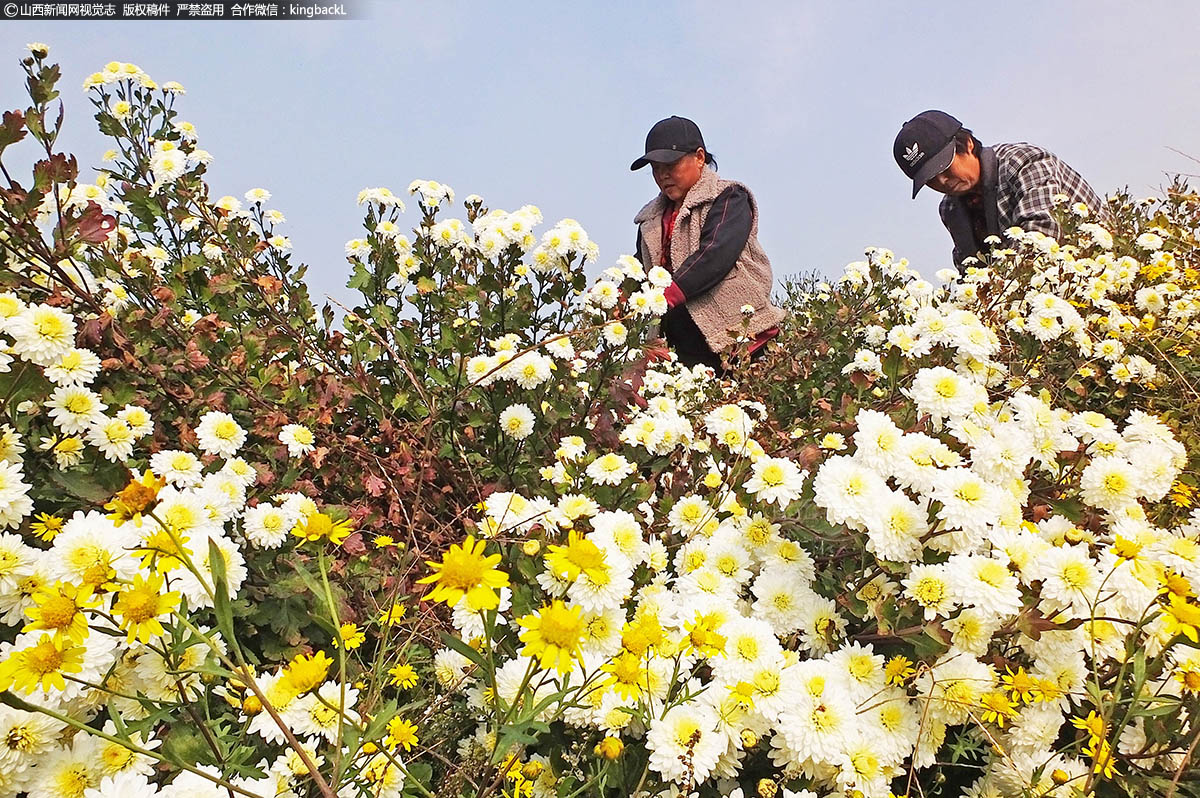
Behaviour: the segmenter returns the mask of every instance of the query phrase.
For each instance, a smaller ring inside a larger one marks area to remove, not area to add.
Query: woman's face
[[[702,173],[706,157],[703,148],[682,157],[670,164],[659,163],[655,162],[651,164],[654,179],[661,192],[673,202],[679,202],[699,179]]]

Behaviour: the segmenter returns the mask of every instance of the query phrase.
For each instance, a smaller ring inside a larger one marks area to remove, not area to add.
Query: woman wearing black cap
[[[715,160],[707,150],[697,124],[674,115],[655,124],[646,137],[646,153],[631,164],[634,171],[650,163],[660,193],[634,217],[638,225],[637,254],[644,267],[663,266],[674,278],[665,293],[669,308],[661,323],[663,335],[685,365],[703,364],[722,369],[722,354],[730,355],[738,336],[745,334],[751,339],[746,351],[752,355],[777,333],[785,312],[771,304],[772,272],[769,260],[757,240],[757,205],[745,185],[717,177]]]

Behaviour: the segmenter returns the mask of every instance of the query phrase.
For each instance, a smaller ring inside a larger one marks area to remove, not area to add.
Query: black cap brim
[[[658,149],[649,151],[641,157],[633,162],[630,168],[632,172],[640,169],[651,162],[664,163],[674,163],[689,153],[668,149]]]
[[[952,163],[955,153],[955,142],[953,138],[945,147],[925,162],[914,176],[912,198],[916,197],[921,188],[925,186],[929,180],[945,171]]]

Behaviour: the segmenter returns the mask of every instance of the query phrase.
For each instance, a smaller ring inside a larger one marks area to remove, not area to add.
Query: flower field
[[[432,180],[360,192],[364,228],[345,244],[354,307],[315,306],[269,190],[211,197],[197,129],[184,120],[185,88],[115,61],[64,94],[46,45],[33,44],[22,61],[29,101],[0,123],[0,649],[0,794],[35,798],[485,796],[524,798],[595,796],[1200,796],[1200,516],[1197,505],[1200,395],[1200,197],[1181,180],[1151,199],[1113,194],[1107,208],[1061,207],[1062,240],[1011,230],[981,261],[928,282],[892,252],[872,247],[831,286],[814,277],[785,284],[788,321],[765,357],[722,376],[678,365],[654,334],[671,275],[624,256],[589,280],[599,249],[574,219],[547,225],[532,204],[509,213],[465,197]],[[112,147],[94,169],[54,149],[59,130],[87,101]],[[12,164],[15,144],[35,157]]]

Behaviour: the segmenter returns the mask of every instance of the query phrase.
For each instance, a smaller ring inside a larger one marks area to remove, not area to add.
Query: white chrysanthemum
[[[808,472],[800,469],[794,462],[786,458],[762,457],[753,463],[751,477],[744,485],[744,489],[755,495],[761,501],[778,504],[781,510],[801,495]]]
[[[499,424],[504,434],[515,440],[523,440],[532,433],[535,423],[535,416],[528,406],[522,403],[518,403],[509,406],[502,411],[499,417]]]
[[[715,519],[715,514],[709,502],[702,497],[695,494],[689,494],[681,497],[673,503],[667,517],[668,524],[671,530],[682,535],[689,536],[695,533],[711,520]]]
[[[614,347],[623,345],[627,337],[628,331],[625,325],[618,321],[614,321],[605,325],[602,331],[603,338],[609,344]]]
[[[987,402],[986,388],[945,367],[938,366],[920,370],[914,379],[913,386],[907,392],[922,413],[926,413],[936,420],[969,415],[978,404]]]
[[[1042,582],[1041,595],[1043,599],[1065,608],[1071,608],[1079,616],[1090,617],[1092,608],[1100,599],[1099,592],[1103,580],[1084,545],[1055,547],[1046,551],[1031,567]]]
[[[11,350],[20,357],[41,366],[52,366],[75,347],[76,324],[70,314],[58,308],[43,304],[29,305],[16,316],[8,319],[3,328],[13,339]]]
[[[764,568],[752,584],[751,591],[756,599],[753,605],[754,615],[765,620],[776,635],[787,635],[798,630],[805,620],[811,590],[802,568],[788,565],[773,564]]]
[[[238,547],[222,535],[218,534],[199,541],[193,540],[190,546],[192,559],[199,572],[198,576],[188,569],[178,569],[172,572],[173,577],[172,588],[179,591],[188,601],[191,607],[213,607],[213,599],[210,593],[216,591],[216,581],[213,575],[210,558],[210,542],[214,543],[224,562],[227,590],[230,598],[235,597],[247,574],[244,558]]]
[[[25,480],[21,464],[0,460],[0,527],[11,528],[19,526],[22,521],[33,509],[32,501],[27,494],[31,487]],[[4,573],[0,573],[1,580]]]
[[[960,467],[940,471],[935,477],[930,497],[942,503],[942,507],[936,516],[945,521],[949,528],[976,532],[995,522],[1000,510],[1000,503],[997,488],[970,470]]]
[[[901,492],[885,489],[879,493],[875,507],[863,520],[868,532],[868,548],[879,558],[894,562],[906,562],[916,557],[922,549],[921,539],[929,531],[928,515],[925,509]]]
[[[826,655],[825,659],[832,665],[835,673],[840,677],[839,682],[846,689],[851,702],[856,706],[876,695],[886,684],[886,674],[884,670],[885,657],[876,653],[871,645],[864,646],[856,642],[851,642]]]
[[[197,493],[212,518],[220,523],[230,520],[241,511],[245,504],[247,483],[244,477],[223,469],[216,473],[205,476]]]
[[[197,539],[221,533],[220,524],[210,515],[203,496],[195,490],[179,490],[173,487],[168,487],[160,491],[155,509],[155,516],[161,524],[165,525],[173,536],[183,542],[188,538]],[[143,534],[151,535],[161,531],[157,524],[143,525]]]
[[[135,771],[122,771],[113,775],[105,776],[97,787],[87,788],[84,792],[84,798],[154,798],[160,794],[157,786],[149,782],[146,775]]]
[[[549,380],[553,371],[553,361],[549,356],[540,354],[536,352],[527,352],[508,361],[503,368],[501,374],[503,378],[512,380],[524,389],[533,389]]]
[[[585,472],[593,482],[603,485],[616,485],[622,482],[635,471],[636,467],[624,457],[615,453],[608,453],[597,458],[586,467]]]
[[[108,460],[124,462],[131,456],[136,437],[132,430],[126,422],[118,418],[105,418],[95,422],[87,431],[87,441],[98,449]]]
[[[1001,619],[1005,619],[1020,610],[1022,605],[1018,580],[1009,570],[1005,563],[992,557],[956,554],[951,557],[946,564],[955,595],[962,604],[972,606]]]
[[[649,765],[666,780],[681,783],[690,769],[695,783],[705,781],[726,748],[726,738],[716,732],[718,718],[711,708],[702,704],[688,703],[673,707],[661,718],[652,720],[646,738],[646,744],[650,751]]]
[[[610,309],[614,307],[619,299],[620,293],[619,287],[613,282],[609,280],[599,280],[589,291],[588,296],[588,300],[603,309]]]
[[[864,409],[859,411],[855,418],[857,429],[853,438],[856,449],[855,458],[870,468],[885,473],[890,470],[901,454],[901,441],[903,434],[887,414],[872,410]]]
[[[313,433],[308,427],[297,424],[287,424],[280,430],[279,441],[287,446],[288,452],[290,457],[300,457],[315,449],[315,441]]]
[[[0,769],[14,773],[36,764],[42,757],[58,747],[60,738],[65,728],[65,724],[41,713],[33,713],[0,705]]]
[[[211,411],[203,415],[195,430],[199,446],[205,453],[226,457],[232,457],[244,443],[247,437],[246,431],[242,429],[230,414],[218,411]]]
[[[911,598],[922,608],[925,620],[931,620],[938,616],[947,616],[960,603],[954,592],[951,579],[944,564],[916,564],[911,569],[908,577],[902,580],[905,595]]]
[[[136,437],[140,438],[152,433],[154,427],[152,418],[149,412],[137,405],[126,405],[116,413],[116,417],[127,424]]]
[[[170,150],[152,154],[150,166],[154,181],[152,193],[156,193],[161,186],[172,183],[187,171],[189,160],[187,154],[180,150]]]
[[[137,533],[132,524],[124,524],[119,527],[101,513],[93,511],[85,514],[78,513],[65,523],[62,531],[55,538],[47,559],[52,574],[57,580],[95,587],[119,580],[130,580],[138,569],[138,561],[132,551],[138,543]]]
[[[798,691],[793,701],[788,704],[779,715],[778,731],[801,760],[810,759],[820,762],[833,762],[840,758],[848,735],[855,727],[857,721],[855,709],[844,692],[823,687],[819,695],[815,695],[809,690]]]
[[[1110,456],[1094,458],[1084,470],[1080,480],[1080,497],[1091,506],[1111,511],[1118,511],[1135,502],[1140,494],[1140,477],[1131,464],[1122,457]]]
[[[629,562],[635,565],[642,562],[648,554],[649,546],[645,539],[642,526],[633,514],[623,510],[597,512],[591,520],[593,533],[589,538],[599,546],[613,548],[620,552]]]
[[[314,742],[323,737],[326,742],[333,742],[338,738],[343,722],[357,725],[358,715],[353,709],[357,701],[358,690],[349,686],[343,686],[328,680],[312,692],[290,703],[282,714],[285,721],[296,734]]]
[[[100,396],[86,387],[68,385],[58,387],[52,392],[45,405],[48,409],[50,418],[65,433],[69,435],[86,432],[96,423],[104,419],[104,412],[108,406],[102,402]]]
[[[801,644],[815,655],[821,655],[832,649],[833,643],[843,634],[847,624],[845,619],[838,614],[836,601],[813,592],[806,595],[801,628]]]
[[[70,745],[55,749],[45,756],[33,771],[31,780],[26,787],[28,798],[85,798],[85,790],[99,786],[103,774],[95,755],[95,738],[88,735],[77,735]]]
[[[943,622],[945,629],[951,633],[951,645],[974,656],[981,657],[986,655],[992,636],[1000,627],[1003,619],[972,607],[967,607],[951,618]]]
[[[996,683],[996,674],[991,666],[983,664],[965,652],[951,649],[930,670],[919,675],[915,683],[919,694],[919,700],[926,702],[931,716],[947,724],[955,725],[967,722],[971,711],[978,706],[980,697],[994,688]]]
[[[274,549],[282,545],[291,529],[295,526],[298,520],[294,515],[268,502],[264,502],[246,509],[242,517],[242,530],[247,540],[253,545],[260,548]]]
[[[814,501],[826,510],[830,523],[842,523],[849,520],[862,521],[874,510],[887,487],[882,477],[874,471],[867,468],[851,457],[840,455],[826,460],[820,467],[813,481]]]
[[[100,358],[88,349],[71,348],[54,363],[46,367],[45,374],[48,379],[57,385],[83,385],[90,384],[99,372],[101,365]]]

